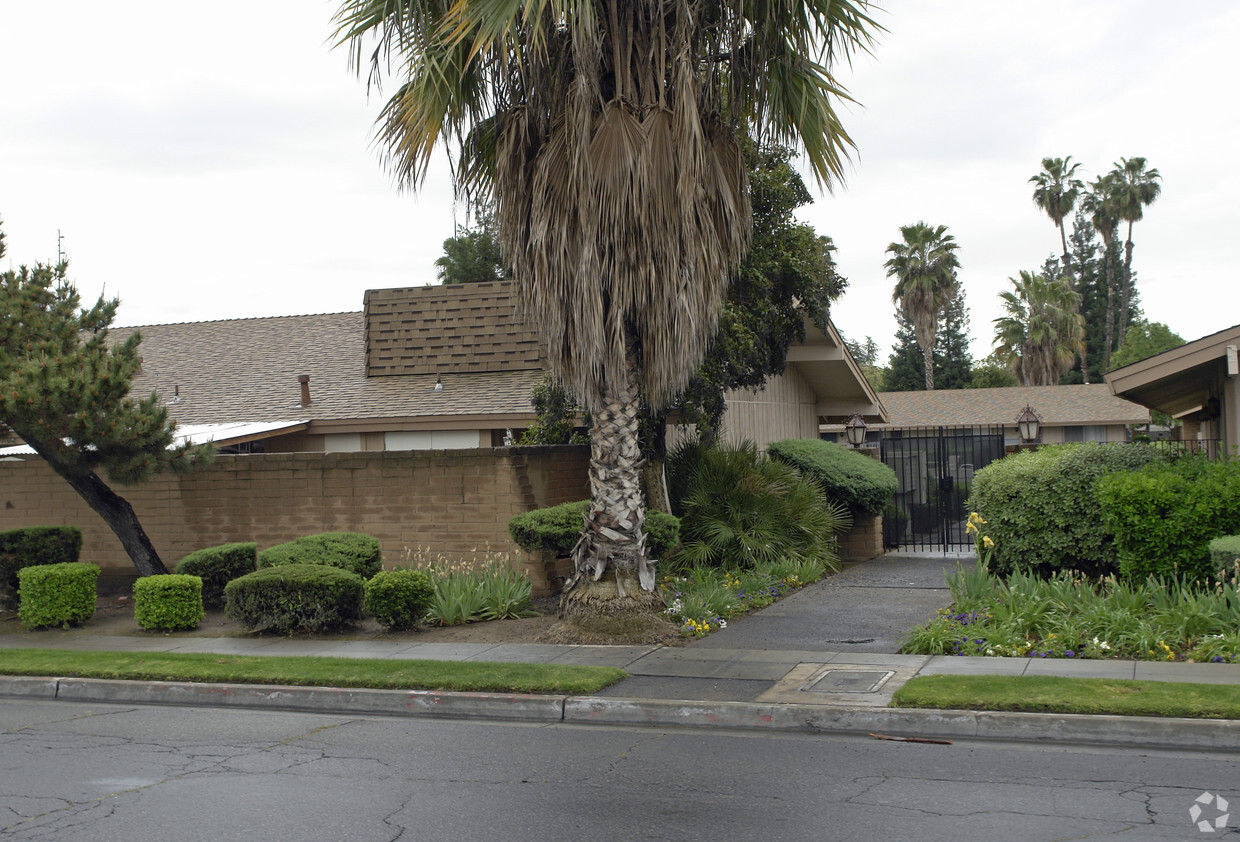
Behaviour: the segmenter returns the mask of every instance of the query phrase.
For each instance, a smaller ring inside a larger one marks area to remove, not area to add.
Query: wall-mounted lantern
[[[845,425],[845,432],[847,440],[852,447],[856,448],[863,444],[866,438],[867,426],[860,413],[853,413],[848,419]]]
[[[1039,437],[1041,420],[1028,404],[1016,419],[1018,425],[1019,433],[1022,443],[1031,443],[1037,441]]]

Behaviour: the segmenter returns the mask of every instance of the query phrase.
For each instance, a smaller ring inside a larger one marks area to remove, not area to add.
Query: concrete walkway
[[[951,601],[942,576],[956,559],[890,556],[844,570],[687,647],[427,643],[232,637],[97,636],[84,629],[78,635],[19,633],[0,636],[0,648],[71,648],[86,651],[189,652],[604,665],[622,668],[632,676],[588,699],[561,699],[557,707],[543,698],[466,694],[169,685],[157,688],[146,682],[94,682],[78,679],[0,679],[0,694],[112,701],[155,701],[216,706],[228,703],[319,710],[340,705],[363,712],[387,712],[377,700],[389,698],[396,712],[427,711],[419,700],[437,699],[429,711],[442,715],[523,718],[521,699],[529,699],[528,710],[568,722],[575,710],[583,721],[745,727],[787,727],[812,730],[893,730],[906,733],[1013,738],[1059,739],[1240,749],[1240,723],[1107,717],[898,710],[889,707],[892,692],[915,675],[947,674],[1048,675],[1240,684],[1240,664],[1159,663],[1126,661],[916,656],[895,654],[899,639],[910,626],[925,622]]]

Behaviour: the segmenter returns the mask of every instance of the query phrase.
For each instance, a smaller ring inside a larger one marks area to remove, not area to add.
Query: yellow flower
[[[995,543],[990,536],[983,536],[983,546],[988,549],[993,547]]]

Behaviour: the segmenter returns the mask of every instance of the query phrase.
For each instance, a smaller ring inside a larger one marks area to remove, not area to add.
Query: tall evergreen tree
[[[885,251],[892,256],[884,263],[888,276],[897,278],[892,300],[912,326],[923,355],[925,389],[935,389],[933,356],[938,325],[942,314],[958,291],[957,270],[961,267],[957,255],[958,245],[945,226],[932,227],[923,222],[900,227],[902,241],[889,244]]]
[[[437,277],[445,285],[494,281],[510,278],[512,274],[508,271],[495,235],[493,215],[488,208],[479,208],[477,225],[463,229],[443,242],[444,254],[435,261]]]
[[[120,301],[101,298],[88,309],[80,307],[80,295],[66,277],[67,261],[53,265],[39,263],[0,273],[0,430],[8,428],[25,442],[99,514],[117,536],[141,576],[168,572],[130,505],[98,475],[103,471],[112,482],[131,486],[163,470],[184,472],[211,461],[212,446],[172,446],[175,426],[155,394],[137,401],[129,397],[132,379],[139,369],[139,333],[133,333],[123,344],[109,344],[108,333]],[[0,233],[0,259],[6,250]]]
[[[935,383],[936,389],[957,389],[970,387],[972,380],[972,360],[969,350],[969,316],[963,290],[960,290],[940,316],[936,334],[934,353]],[[897,311],[897,331],[884,380],[884,391],[925,391],[924,359],[912,325],[902,314]]]

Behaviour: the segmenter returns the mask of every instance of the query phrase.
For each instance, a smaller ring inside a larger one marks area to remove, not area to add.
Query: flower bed
[[[663,575],[659,580],[659,587],[667,605],[664,613],[680,627],[682,635],[698,638],[727,626],[727,621],[767,606],[821,577],[827,571],[824,565],[806,561],[787,561],[759,565],[752,569],[724,569],[709,567],[692,568]]]

